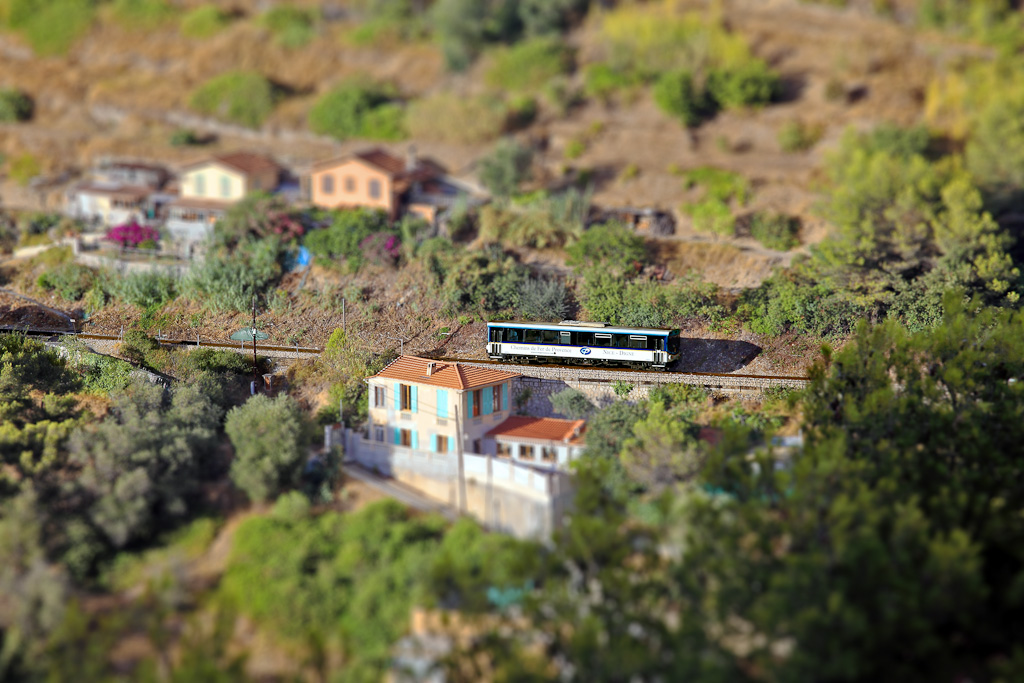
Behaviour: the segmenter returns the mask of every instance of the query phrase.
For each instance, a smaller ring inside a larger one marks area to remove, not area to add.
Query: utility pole
[[[257,343],[256,314],[256,296],[254,293],[253,300],[253,312],[252,325],[253,357],[254,379],[254,393],[259,381],[259,374],[257,360],[257,354],[256,347]]]
[[[343,333],[346,332],[346,324],[347,320],[346,311],[346,298],[343,297],[342,303],[343,321]]]

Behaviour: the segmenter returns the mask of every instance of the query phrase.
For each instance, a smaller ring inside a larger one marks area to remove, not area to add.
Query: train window
[[[547,343],[558,343],[558,331],[554,330],[542,330],[541,333],[542,342]]]
[[[537,330],[528,330],[523,330],[523,341],[529,343],[536,343],[540,342],[540,332]]]
[[[520,341],[520,330],[512,328],[505,329],[505,340],[509,342],[516,342]]]
[[[647,349],[647,336],[631,335],[629,337],[629,348],[640,349]]]
[[[595,334],[595,346],[604,347],[612,347],[612,335],[608,334]]]
[[[669,334],[667,345],[667,350],[669,354],[674,355],[680,352],[680,341],[679,332],[674,331]]]
[[[560,337],[559,343],[563,345],[571,345],[571,333],[568,331],[563,331],[559,333]]]
[[[580,346],[593,346],[595,342],[594,341],[594,335],[592,332],[588,332],[576,331],[576,344]]]
[[[490,342],[498,342],[502,341],[502,334],[503,330],[500,328],[490,328]]]
[[[629,348],[629,335],[625,334],[613,334],[614,346],[617,348]]]
[[[647,350],[661,350],[663,342],[663,338],[659,337],[649,336],[648,341]]]

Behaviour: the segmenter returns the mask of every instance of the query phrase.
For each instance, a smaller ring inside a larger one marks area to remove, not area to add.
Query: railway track
[[[805,388],[810,382],[809,377],[758,375],[752,374],[692,372],[678,370],[646,371],[624,368],[601,368],[572,365],[548,364],[515,364],[493,360],[440,357],[438,361],[499,369],[538,379],[571,382],[607,382],[626,381],[633,384],[685,383],[729,391],[762,391],[770,387]],[[196,339],[172,339],[157,336],[156,341],[165,346],[214,348],[250,353],[253,345],[240,342]],[[34,337],[51,339],[57,337],[68,336],[108,343],[121,342],[120,336],[79,332],[43,330],[0,326],[0,331],[15,331]],[[258,344],[257,350],[261,355],[280,358],[313,358],[320,355],[322,348]]]

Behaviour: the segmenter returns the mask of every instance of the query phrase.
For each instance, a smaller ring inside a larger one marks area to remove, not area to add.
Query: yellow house
[[[461,436],[463,452],[484,454],[484,436],[510,414],[510,384],[516,373],[438,361],[412,356],[401,356],[378,374],[368,379],[369,421],[368,439],[379,443],[435,453],[454,453]]]
[[[182,169],[179,182],[180,196],[168,204],[168,215],[165,226],[173,239],[182,242],[196,242],[207,238],[211,233],[214,225],[224,214],[228,208],[251,192],[276,190],[283,169],[272,159],[263,155],[244,152],[238,152],[214,157],[187,166]]]
[[[251,192],[276,190],[280,178],[281,168],[273,159],[263,155],[245,152],[238,152],[214,157],[185,167],[180,174],[180,194],[183,199],[202,199],[232,203],[241,199]]]

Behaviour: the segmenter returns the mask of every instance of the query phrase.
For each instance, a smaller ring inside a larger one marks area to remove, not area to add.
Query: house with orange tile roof
[[[533,466],[564,469],[583,452],[586,421],[522,416],[510,416],[499,425],[491,429],[485,436],[484,448],[487,454]]]
[[[489,430],[510,416],[510,386],[518,374],[484,367],[439,361],[413,356],[401,356],[368,380],[369,420],[368,440],[384,444],[441,454],[457,452],[459,444],[465,453],[484,454],[483,439]]]
[[[325,208],[366,208],[383,210],[393,220],[410,213],[432,223],[441,212],[453,205],[459,197],[468,195],[468,188],[448,175],[443,166],[431,159],[417,156],[415,148],[410,147],[404,159],[381,148],[373,148],[342,157],[325,160],[314,165],[309,178],[310,199],[314,205]]]
[[[236,152],[211,157],[188,165],[181,169],[179,180],[180,196],[168,204],[168,214],[166,226],[174,239],[185,242],[199,241],[209,236],[215,223],[224,215],[228,208],[249,194],[256,191],[272,192],[277,189],[283,170],[273,159],[265,155],[247,152]]]

